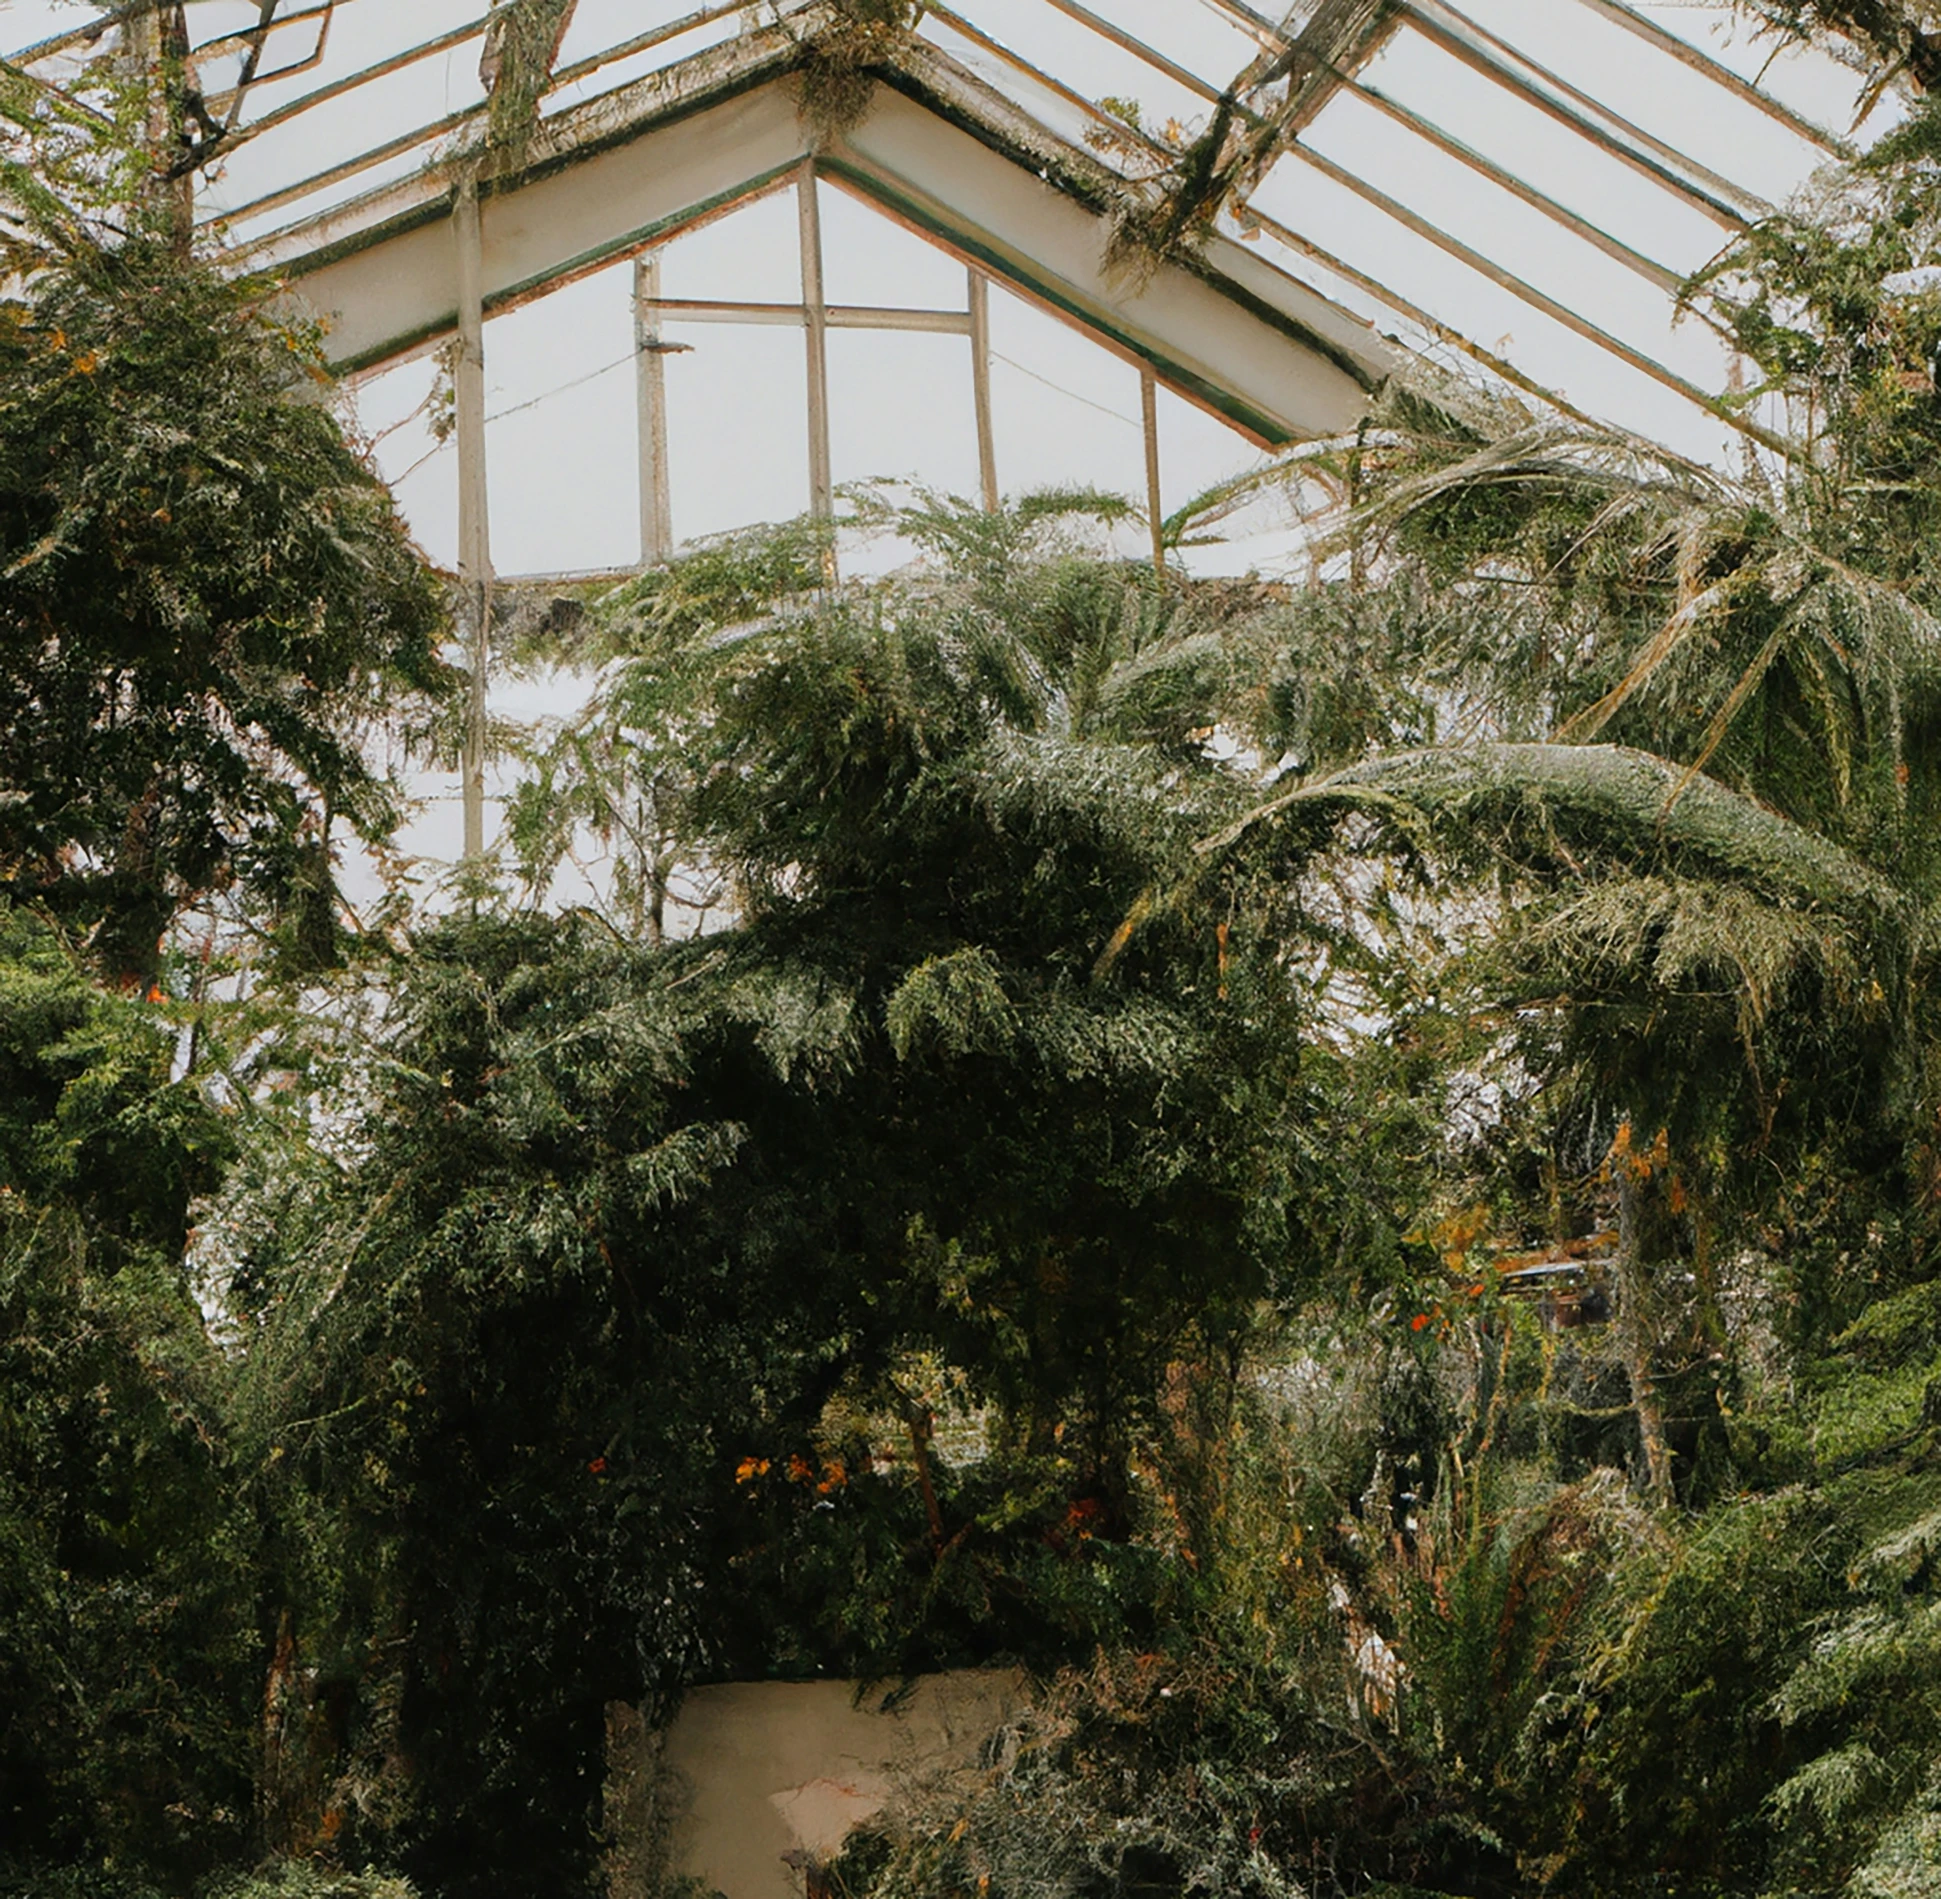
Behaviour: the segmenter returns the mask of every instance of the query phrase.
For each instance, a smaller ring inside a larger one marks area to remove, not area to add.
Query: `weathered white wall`
[[[1023,1677],[1012,1671],[962,1671],[920,1678],[904,1694],[893,1683],[874,1686],[858,1704],[856,1683],[841,1682],[727,1684],[689,1693],[660,1750],[661,1785],[676,1803],[667,1845],[671,1871],[695,1875],[730,1899],[803,1899],[805,1861],[832,1858],[850,1828],[879,1811],[896,1784],[975,1759],[977,1750],[1024,1699]]]

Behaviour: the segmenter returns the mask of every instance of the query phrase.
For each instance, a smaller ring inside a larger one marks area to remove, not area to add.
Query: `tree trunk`
[[[1616,1266],[1618,1290],[1617,1331],[1631,1385],[1645,1461],[1647,1490],[1653,1504],[1664,1505],[1672,1500],[1671,1458],[1653,1366],[1654,1335],[1650,1319],[1648,1233],[1651,1223],[1642,1204],[1642,1180],[1628,1151],[1613,1155],[1618,1190],[1619,1236]]]

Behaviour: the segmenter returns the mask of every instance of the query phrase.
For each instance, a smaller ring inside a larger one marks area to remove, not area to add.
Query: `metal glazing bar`
[[[1275,19],[1261,13],[1241,0],[1205,0],[1205,3],[1243,23],[1253,32],[1264,48],[1282,48],[1291,42],[1285,27],[1285,13],[1281,19]]]
[[[1651,134],[1484,29],[1441,0],[1401,0],[1414,26],[1452,55],[1638,171],[1669,188],[1729,228],[1742,230],[1750,219],[1770,213],[1770,204]]]
[[[233,134],[230,150],[303,113],[482,35],[489,21],[485,15],[444,32],[278,106]],[[286,25],[307,16],[296,15]]]
[[[155,0],[129,0],[124,4],[81,24],[30,45],[11,57],[13,62],[24,66],[81,44],[94,45],[110,31],[126,26],[154,13]]]
[[[487,679],[490,657],[490,567],[483,329],[482,233],[475,177],[467,176],[458,187],[453,219],[458,303],[458,349],[454,372],[455,419],[459,461],[459,575],[470,676],[462,768],[465,857],[478,858],[484,850],[484,769],[487,739]]]
[[[1667,388],[1682,395],[1715,416],[1728,420],[1767,447],[1785,452],[1779,439],[1731,411],[1718,399],[1617,336],[1601,328],[1437,225],[1302,143],[1290,148],[1291,154],[1510,293]]]
[[[426,127],[411,130],[340,163],[225,212],[216,213],[203,221],[231,224],[287,206],[352,177],[387,160],[463,128],[482,115],[482,108],[468,108]],[[259,130],[260,126],[245,128],[239,140]]]
[[[1332,74],[1337,83],[1363,68],[1398,30],[1403,21],[1402,0],[1387,0],[1377,10],[1362,41],[1334,50],[1325,41],[1310,45],[1302,44],[1314,23],[1297,35],[1240,0],[1202,0],[1203,4],[1244,26],[1266,54],[1276,57],[1299,46],[1314,65]],[[1296,135],[1315,119],[1335,90],[1333,85],[1318,89],[1302,108],[1292,129]]]
[[[270,84],[316,68],[322,64],[327,54],[331,28],[335,15],[334,5],[324,9],[317,41],[310,53],[281,67],[247,74],[229,94],[219,95],[230,100],[229,114],[225,124],[224,139],[228,138],[238,122],[250,87]]]
[[[1744,230],[1751,216],[1764,215],[1771,207],[1621,117],[1437,0],[1396,0],[1396,19],[1405,16],[1430,39],[1477,72],[1508,89],[1571,130],[1701,210],[1728,229]],[[1282,27],[1241,0],[1206,0],[1248,27],[1264,41],[1284,47],[1293,43]],[[1694,181],[1703,178],[1720,188],[1723,198]]]
[[[1683,276],[1641,253],[1376,88],[1351,79],[1344,82],[1347,89],[1401,125],[1663,290],[1674,294],[1683,283]]]
[[[1096,103],[1033,64],[937,0],[925,5],[924,18],[938,20],[1104,127],[1109,127],[1117,137],[1137,141],[1167,160],[1177,155],[1170,149],[1101,110]]]
[[[797,171],[796,190],[798,204],[802,284],[805,316],[811,515],[824,524],[833,521],[834,505],[828,391],[827,322],[818,193],[814,161],[810,158]],[[828,564],[833,569],[833,552]]]
[[[658,565],[671,558],[673,543],[665,377],[665,351],[659,325],[661,261],[657,252],[645,252],[635,259],[634,277],[640,501],[640,550],[642,565]]]
[[[313,108],[480,35],[490,21],[485,15],[289,102],[239,130],[223,145],[225,155],[265,132]],[[428,125],[409,131],[343,162],[221,215],[224,221],[237,221],[297,200],[428,141],[452,133],[485,116],[488,102],[481,102]],[[557,71],[549,84],[548,94],[621,60],[742,11],[744,0],[720,0]]]
[[[1399,29],[1403,16],[1395,0],[1335,0],[1335,10],[1330,14],[1330,0],[1319,0],[1306,26],[1283,42],[1285,50],[1302,54],[1309,72],[1291,77],[1293,114],[1286,122],[1286,136],[1297,137],[1313,123],[1339,90],[1342,83],[1366,66]],[[1266,54],[1253,71],[1262,74],[1275,60]]]
[[[1002,504],[997,471],[991,380],[991,347],[989,317],[989,279],[973,266],[968,272],[969,330],[971,345],[973,390],[982,501],[986,512],[997,512]]]
[[[237,46],[256,49],[265,41],[269,27],[279,29],[326,17],[334,11],[339,0],[320,0],[320,3],[286,14],[281,18],[259,19],[257,24],[218,35],[193,47],[188,57],[190,65],[196,64],[223,48]],[[276,0],[261,0],[263,11],[272,13]]]
[[[260,0],[258,21],[255,29],[244,37],[247,50],[236,86],[223,96],[228,100],[229,110],[223,128],[225,133],[232,131],[246,100],[249,88],[261,70],[264,52],[274,23],[279,0]],[[334,0],[326,0],[315,56],[320,59],[327,41]],[[211,109],[217,109],[216,101],[209,101]]]
[[[1166,578],[1166,558],[1156,375],[1150,367],[1143,367],[1141,373],[1142,416],[1145,452],[1148,515],[1153,563],[1157,578],[1163,584]]]
[[[1220,89],[1175,62],[1157,50],[1075,0],[1045,0],[1053,9],[1084,25],[1113,44],[1130,53],[1147,65],[1203,99],[1213,102],[1221,96]]]
[[[1809,120],[1682,37],[1615,0],[1579,0],[1585,6],[1720,85],[1805,140],[1834,156],[1850,160],[1855,154],[1851,143]]]
[[[967,312],[894,307],[827,305],[824,313],[828,328],[939,333],[954,335],[970,335],[972,320]],[[654,308],[679,322],[772,325],[803,328],[810,320],[808,305],[799,304],[673,299],[654,297]]]
[[[1246,216],[1268,236],[1314,261],[1435,339],[1463,353],[1506,382],[1589,427],[1602,426],[1596,419],[1498,354],[1485,348],[1387,285],[1264,212],[1250,207]]]

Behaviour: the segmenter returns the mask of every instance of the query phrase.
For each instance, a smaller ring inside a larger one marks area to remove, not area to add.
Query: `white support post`
[[[462,767],[465,857],[476,860],[484,851],[484,774],[487,745],[487,679],[490,657],[491,576],[485,426],[485,393],[480,212],[475,179],[468,176],[459,186],[453,218],[458,290],[458,348],[454,371],[455,419],[459,467],[459,569],[463,631],[471,675]]]
[[[825,293],[819,209],[814,161],[809,159],[798,170],[796,184],[800,229],[802,291],[807,348],[808,420],[811,517],[826,526],[834,521],[834,504],[829,412],[827,347],[828,313]],[[831,583],[835,578],[833,544],[825,559],[825,572]]]
[[[636,260],[634,277],[640,489],[640,555],[643,566],[659,565],[672,557],[673,544],[666,402],[665,361],[660,314],[661,270],[659,253],[647,252]]]
[[[1148,508],[1153,561],[1157,577],[1163,586],[1167,575],[1164,540],[1164,520],[1161,484],[1161,470],[1156,377],[1150,366],[1141,371],[1143,421],[1145,444]]]
[[[974,401],[983,505],[987,512],[997,512],[1001,504],[997,470],[990,376],[989,280],[974,267],[969,270],[969,308]]]

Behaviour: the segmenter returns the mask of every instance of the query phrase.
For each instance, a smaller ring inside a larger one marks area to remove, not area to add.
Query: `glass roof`
[[[1794,193],[1841,145],[1861,91],[1858,77],[1826,56],[1757,37],[1723,4],[1622,4],[1612,0],[1298,0],[1290,13],[1232,0],[963,0],[924,7],[916,31],[1049,128],[1131,178],[1159,172],[1206,123],[1223,91],[1296,42],[1314,48],[1311,117],[1226,220],[1229,232],[1349,311],[1419,350],[1466,356],[1531,387],[1683,446],[1717,454],[1721,428],[1702,408],[1730,379],[1720,340],[1694,319],[1675,320],[1675,288],[1750,219]],[[471,0],[188,0],[193,66],[209,120],[225,129],[195,184],[198,219],[242,253],[446,161],[476,138],[488,103],[481,70],[492,10]],[[551,119],[780,21],[813,19],[814,5],[668,4],[668,0],[580,0],[570,5],[542,115]],[[0,42],[51,83],[70,83],[111,39],[114,17],[55,0],[15,0],[0,13]]]
[[[1212,102],[1260,53],[1337,16],[1355,16],[1336,83],[1299,142],[1259,183],[1251,240],[1350,308],[1423,341],[1431,322],[1483,347],[1508,336],[1514,360],[1545,387],[1582,383],[1586,345],[1610,355],[1603,336],[1708,393],[1721,385],[1717,351],[1696,326],[1671,327],[1669,287],[1702,264],[1732,228],[1728,218],[1786,198],[1837,141],[1807,128],[1851,114],[1857,81],[1827,59],[1735,34],[1728,10],[1703,4],[1632,10],[1600,0],[1420,0],[1395,8],[1307,0],[1278,20],[1239,0],[1111,0],[1109,15],[1069,0],[966,0],[926,8],[918,30],[1067,137],[1089,142],[1129,173],[1152,168],[1204,124]],[[458,0],[190,0],[195,71],[208,108],[230,133],[198,184],[198,211],[244,245],[436,161],[475,126],[486,105],[480,66],[490,9]],[[666,0],[578,0],[569,17],[544,111],[552,115],[682,61],[790,8],[667,5]],[[5,15],[5,45],[57,81],[102,44],[100,14],[16,0]],[[1135,113],[1159,148],[1117,133],[1100,110]]]
[[[1298,133],[1221,218],[1228,258],[1271,265],[1373,332],[1713,460],[1740,451],[1717,404],[1734,371],[1719,337],[1676,307],[1678,285],[1857,136],[1859,107],[1899,108],[1830,56],[1757,36],[1723,0],[1251,0],[957,0],[923,7],[917,38],[1045,132],[1134,183],[1172,166],[1232,89],[1242,112],[1299,111]],[[921,322],[826,336],[824,473],[814,469],[817,395],[804,389],[805,252],[797,250],[804,186],[790,177],[656,240],[663,320],[645,345],[633,255],[616,253],[483,310],[483,447],[489,575],[578,575],[631,568],[648,549],[646,425],[633,388],[653,350],[674,541],[801,512],[823,484],[891,475],[960,495],[991,489],[990,441],[1005,491],[1077,484],[1145,494],[1169,511],[1262,465],[1259,442],[1028,287],[993,281],[984,336],[986,414],[975,415],[963,341],[979,296],[967,250],[842,189],[818,188],[827,304],[894,306]],[[198,223],[241,261],[300,267],[364,218],[454,209],[453,181],[482,143],[493,10],[486,0],[185,0],[192,66],[210,144],[192,187]],[[686,74],[817,20],[820,1],[540,0],[561,7],[564,30],[539,113],[561,140],[637,96],[674,98]],[[344,410],[432,558],[462,571],[459,456],[450,426],[451,360],[428,336],[353,379]],[[0,50],[50,86],[82,88],[149,0],[106,10],[74,0],[0,0]],[[1198,572],[1300,572],[1307,558],[1302,491],[1279,486],[1169,557]],[[534,686],[497,683],[494,716],[559,712]],[[844,548],[846,570],[895,565],[907,550]],[[450,813],[433,810],[426,850],[450,858]],[[720,323],[721,303],[767,305],[764,322]]]

